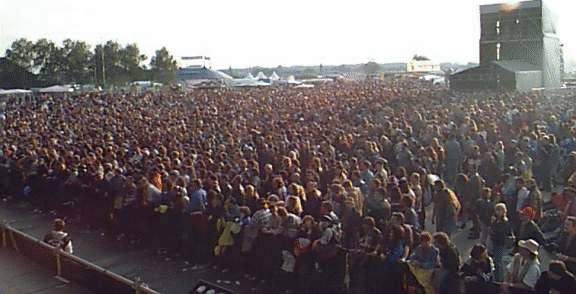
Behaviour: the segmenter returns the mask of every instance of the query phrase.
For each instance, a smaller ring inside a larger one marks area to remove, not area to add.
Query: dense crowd
[[[29,201],[41,210],[55,210],[62,216],[81,215],[82,222],[121,234],[150,246],[175,248],[188,254],[211,255],[219,262],[254,272],[296,293],[460,293],[476,293],[537,291],[545,294],[552,288],[564,293],[574,288],[576,268],[576,117],[574,93],[481,93],[455,94],[421,81],[397,79],[389,81],[339,82],[308,88],[203,89],[184,94],[167,91],[156,93],[89,94],[70,97],[40,97],[6,101],[1,115],[0,192],[21,201]],[[464,263],[450,237],[459,230],[468,230],[477,243]],[[542,249],[560,253],[545,273],[537,258]],[[504,255],[514,254],[511,264],[504,264]],[[552,191],[550,202],[544,199]]]

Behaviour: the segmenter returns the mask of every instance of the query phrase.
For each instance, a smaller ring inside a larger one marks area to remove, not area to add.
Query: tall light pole
[[[101,50],[101,54],[102,72],[102,84],[104,88],[106,83],[105,71],[104,54],[104,47],[102,44]]]

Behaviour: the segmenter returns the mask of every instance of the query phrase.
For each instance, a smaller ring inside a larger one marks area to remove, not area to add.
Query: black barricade
[[[73,281],[99,293],[124,294],[159,294],[159,293],[144,286],[140,286],[144,283],[137,281],[135,282],[106,270],[80,258],[55,249],[49,245],[15,229],[5,224],[0,224],[0,231],[1,245],[11,249],[41,265],[42,266],[53,271],[56,276]]]
[[[92,290],[99,290],[98,293],[135,293],[135,289],[133,287],[133,283],[129,281],[123,282],[116,277],[102,269],[97,268],[93,266],[89,266],[84,262],[71,257],[62,255],[61,258],[62,272],[62,276],[67,279],[72,280],[87,287]]]
[[[25,236],[10,228],[7,231],[7,237],[8,241],[7,244],[8,248],[12,249],[25,256],[44,267],[56,273],[56,262],[55,253],[54,249],[38,240],[31,238],[26,238]]]

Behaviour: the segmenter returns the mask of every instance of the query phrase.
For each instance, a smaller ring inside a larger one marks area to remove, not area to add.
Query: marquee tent
[[[20,89],[2,90],[0,88],[0,95],[6,95],[4,96],[11,95],[21,95],[30,94],[33,92],[29,90]]]
[[[256,79],[259,80],[265,80],[269,78],[261,71],[257,74]]]
[[[281,78],[278,76],[276,72],[274,72],[270,75],[269,79],[273,81],[278,80]]]
[[[72,87],[68,86],[55,85],[50,87],[40,89],[39,92],[42,93],[70,93],[74,91],[74,90]]]

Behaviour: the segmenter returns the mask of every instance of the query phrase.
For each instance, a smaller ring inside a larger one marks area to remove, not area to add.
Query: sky
[[[216,68],[264,66],[268,67],[298,65],[333,65],[371,62],[407,62],[415,54],[425,55],[437,62],[478,62],[478,43],[480,35],[479,5],[512,1],[484,0],[295,0],[288,1],[268,0],[152,1],[146,0],[50,0],[0,0],[0,56],[15,39],[23,37],[33,40],[45,38],[58,42],[68,38],[83,40],[93,45],[112,39],[123,44],[137,43],[143,53],[150,57],[158,49],[164,46],[176,57],[203,55],[212,57],[212,66]],[[576,19],[574,15],[576,0],[545,0],[548,6],[558,17],[557,26],[567,59],[576,59]]]

